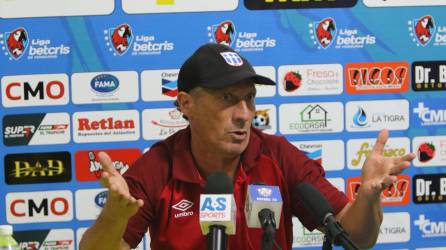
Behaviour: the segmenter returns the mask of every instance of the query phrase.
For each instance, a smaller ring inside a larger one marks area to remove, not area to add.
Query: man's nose
[[[253,117],[254,111],[254,107],[252,107],[252,105],[248,103],[244,100],[240,100],[235,107],[233,115],[234,119],[235,120],[239,122],[243,121],[243,123],[250,121]]]

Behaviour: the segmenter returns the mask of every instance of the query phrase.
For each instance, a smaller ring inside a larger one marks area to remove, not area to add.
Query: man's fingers
[[[103,186],[107,188],[109,188],[109,182],[110,174],[108,172],[104,172],[104,170],[101,175],[100,182],[102,185]]]
[[[408,154],[407,154],[401,157],[400,159],[403,161],[411,161],[416,158],[416,155],[414,153],[410,153]]]
[[[113,167],[113,163],[111,159],[108,155],[107,153],[101,151],[101,152],[98,153],[98,158],[104,172],[107,172],[113,175],[115,174],[119,174],[115,168]]]
[[[385,145],[389,136],[388,130],[386,129],[382,129],[379,134],[376,140],[375,144],[373,148],[373,152],[379,155],[381,155],[383,154]]]

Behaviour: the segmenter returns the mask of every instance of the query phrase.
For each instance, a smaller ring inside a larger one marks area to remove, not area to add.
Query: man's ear
[[[183,114],[188,117],[190,116],[191,108],[193,105],[193,100],[192,96],[188,93],[182,91],[178,93],[177,98],[178,107]]]

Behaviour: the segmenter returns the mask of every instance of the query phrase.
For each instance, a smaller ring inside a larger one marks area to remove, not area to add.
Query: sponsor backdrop
[[[446,0],[217,0],[161,0],[35,1],[14,0],[0,2],[0,48],[1,112],[0,127],[3,141],[0,145],[0,224],[13,224],[22,249],[76,249],[81,236],[94,221],[106,201],[107,193],[97,182],[102,170],[95,157],[102,149],[110,154],[118,171],[124,173],[140,155],[156,142],[187,126],[187,122],[173,106],[177,91],[177,78],[180,65],[199,45],[209,42],[227,44],[249,59],[257,72],[277,81],[277,87],[258,87],[257,110],[253,124],[267,133],[282,135],[313,159],[323,165],[331,182],[353,199],[361,183],[360,170],[365,158],[373,148],[378,130],[389,128],[391,137],[384,151],[384,155],[397,157],[412,151],[417,153],[417,158],[395,184],[383,192],[384,218],[376,249],[446,249],[446,98]],[[307,231],[295,218],[293,248],[321,248],[323,234]],[[198,205],[188,203],[186,207],[174,207],[186,216]],[[145,237],[138,249],[149,249],[150,237]]]

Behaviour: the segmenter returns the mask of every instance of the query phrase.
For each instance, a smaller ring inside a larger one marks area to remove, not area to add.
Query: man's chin
[[[233,142],[224,144],[224,151],[231,155],[235,156],[239,156],[244,152],[247,147],[248,143],[244,141],[240,143]]]

